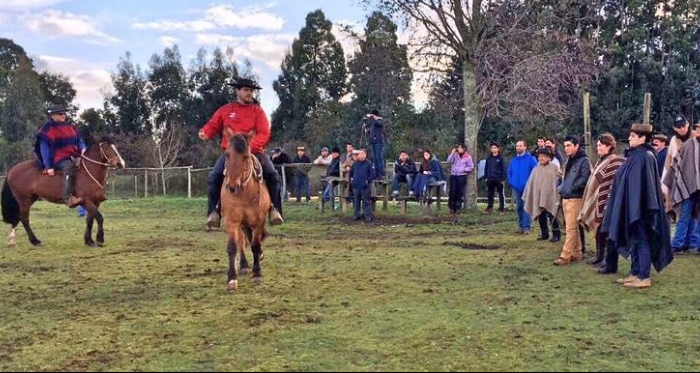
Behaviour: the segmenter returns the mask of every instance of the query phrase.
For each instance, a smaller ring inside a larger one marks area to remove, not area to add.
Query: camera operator
[[[383,120],[379,113],[379,111],[375,109],[366,115],[367,123],[369,126],[363,125],[365,131],[369,131],[369,140],[372,157],[376,174],[376,178],[384,178],[385,174],[384,156],[383,152],[384,146],[384,127]]]

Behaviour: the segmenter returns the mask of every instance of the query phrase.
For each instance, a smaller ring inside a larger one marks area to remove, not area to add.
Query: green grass
[[[150,199],[130,201],[109,201],[102,206],[106,224],[106,248],[83,247],[84,221],[63,206],[38,203],[32,212],[33,226],[44,247],[31,248],[23,231],[18,236],[18,247],[0,249],[0,370],[129,370],[166,371],[237,370],[351,371],[400,370],[566,370],[697,370],[700,365],[700,270],[700,256],[681,256],[662,274],[653,274],[654,287],[633,292],[611,283],[615,277],[597,275],[591,267],[581,264],[561,268],[550,265],[562,246],[535,241],[536,235],[515,237],[515,215],[496,216],[465,215],[455,225],[450,219],[399,214],[378,212],[375,224],[351,223],[349,214],[318,214],[315,205],[287,205],[285,226],[272,227],[264,247],[263,284],[255,288],[248,277],[242,278],[236,294],[226,294],[226,234],[204,232],[203,199]],[[621,260],[621,271],[627,270],[627,263]]]

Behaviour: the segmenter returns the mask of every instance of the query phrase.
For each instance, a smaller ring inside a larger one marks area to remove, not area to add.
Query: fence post
[[[144,198],[148,198],[148,170],[144,170]]]
[[[191,172],[192,170],[192,166],[189,166],[187,170],[188,186],[188,198],[192,198],[192,176]]]
[[[135,185],[134,196],[136,198],[138,198],[138,176],[136,175],[134,175],[134,187]]]
[[[283,165],[281,165],[282,181],[282,189],[280,193],[282,194],[282,201],[285,201],[287,194],[287,187],[286,182],[287,184],[286,177],[285,166]]]

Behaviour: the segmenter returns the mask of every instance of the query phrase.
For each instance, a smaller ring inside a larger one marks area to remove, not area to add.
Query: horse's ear
[[[226,139],[229,140],[234,136],[234,134],[232,130],[230,128],[226,127],[225,127],[223,132]]]
[[[250,144],[255,135],[255,131],[251,131],[246,135],[247,137],[248,143]]]

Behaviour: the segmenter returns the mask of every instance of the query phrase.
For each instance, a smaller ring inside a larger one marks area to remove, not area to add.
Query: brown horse
[[[221,192],[221,209],[225,228],[229,238],[227,248],[229,263],[227,291],[231,292],[235,291],[238,285],[235,259],[237,250],[241,252],[241,272],[247,271],[248,264],[244,252],[246,241],[250,242],[253,255],[253,282],[258,285],[261,281],[261,271],[260,262],[262,258],[262,249],[261,245],[266,236],[265,225],[271,206],[271,200],[267,189],[262,180],[262,168],[257,159],[250,151],[250,142],[252,138],[252,134],[233,133],[227,128],[225,134],[229,141],[226,152],[226,168],[224,185]]]
[[[11,224],[12,228],[8,240],[8,245],[12,246],[16,245],[15,234],[17,225],[22,222],[30,242],[35,246],[40,246],[41,242],[36,237],[29,223],[29,214],[32,204],[40,199],[55,203],[62,204],[63,178],[59,176],[49,176],[37,168],[34,160],[30,160],[18,164],[12,167],[8,173],[2,192],[2,213],[4,222]],[[89,145],[80,159],[79,168],[75,173],[74,182],[74,195],[83,198],[83,205],[87,210],[85,238],[85,244],[89,246],[95,246],[92,236],[93,221],[97,220],[98,228],[96,238],[98,247],[104,245],[103,218],[98,209],[101,203],[106,200],[105,189],[109,169],[114,167],[123,168],[125,163],[111,139],[107,137],[103,137]]]

